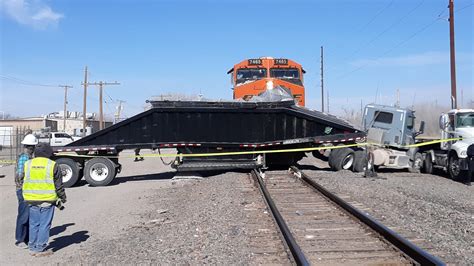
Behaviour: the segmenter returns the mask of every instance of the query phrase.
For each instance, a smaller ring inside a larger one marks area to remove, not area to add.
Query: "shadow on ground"
[[[53,228],[50,229],[50,237],[57,235],[65,231],[66,231],[67,227],[75,225],[75,223],[69,223],[59,226],[57,226]]]
[[[140,175],[138,175],[117,177],[107,186],[112,186],[117,185],[123,183],[136,181],[153,180],[161,180],[170,179],[174,177],[176,173],[177,172],[166,172],[164,173],[159,173]],[[80,187],[89,184],[83,179],[82,179],[72,187],[68,188],[69,189],[73,189],[76,187]]]
[[[52,242],[50,242],[49,247],[53,252],[55,252],[59,250],[67,247],[71,245],[78,244],[86,241],[90,236],[88,235],[88,231],[79,231],[72,234],[73,235],[68,235],[55,238],[54,238]]]

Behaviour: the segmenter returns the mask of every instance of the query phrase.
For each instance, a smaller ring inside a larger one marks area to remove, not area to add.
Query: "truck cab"
[[[419,131],[414,130],[415,118],[415,111],[405,108],[374,104],[370,104],[365,107],[363,117],[362,126],[367,135],[367,139],[371,146],[371,151],[374,155],[374,167],[382,166],[394,168],[407,168],[414,172],[419,172],[422,165],[422,159],[420,154],[416,155],[416,150],[407,146],[415,143],[415,137],[423,132],[424,122],[421,122]]]
[[[38,137],[39,142],[44,142],[48,143],[52,146],[64,146],[68,144],[73,142],[74,140],[69,134],[62,132],[48,132]]]
[[[441,142],[438,147],[434,147],[426,152],[431,158],[431,163],[436,167],[441,167],[448,171],[451,178],[455,180],[468,173],[464,172],[468,170],[467,153],[467,149],[469,145],[474,144],[474,109],[454,109],[442,114],[441,115],[439,120],[440,136],[441,139],[454,139],[446,142]]]

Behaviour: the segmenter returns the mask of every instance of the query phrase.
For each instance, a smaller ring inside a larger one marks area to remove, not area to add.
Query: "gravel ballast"
[[[377,178],[363,178],[362,174],[345,171],[336,172],[320,170],[316,170],[312,167],[306,167],[305,173],[329,190],[341,196],[347,196],[353,201],[360,203],[370,209],[369,214],[401,234],[414,238],[426,240],[416,244],[424,246],[432,253],[449,263],[464,265],[474,265],[474,203],[473,188],[439,175],[415,174],[402,171],[381,170]],[[315,158],[306,158],[300,164],[321,167],[325,164]]]
[[[257,229],[253,226],[259,223],[267,225],[261,229],[275,231],[271,217],[265,213],[266,220],[255,220],[256,216],[250,215],[245,209],[257,210],[261,214],[265,212],[265,207],[258,192],[253,186],[247,174],[241,173],[228,173],[199,179],[183,179],[172,181],[172,188],[156,190],[156,194],[147,198],[148,205],[142,207],[150,209],[147,213],[140,216],[136,224],[112,238],[91,243],[78,254],[67,258],[67,262],[80,263],[135,264],[146,263],[157,264],[210,264],[219,265],[256,264],[255,243],[251,236]],[[284,252],[282,243],[280,249]]]

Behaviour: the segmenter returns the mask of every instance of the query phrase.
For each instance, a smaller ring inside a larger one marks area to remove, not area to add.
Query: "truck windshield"
[[[65,133],[55,133],[55,137],[58,138],[72,138],[71,136]]]
[[[466,127],[474,127],[474,113],[458,113],[456,116],[456,126],[457,128]]]
[[[264,78],[267,76],[267,70],[263,68],[249,68],[247,69],[240,69],[237,71],[236,78],[236,84],[241,84],[246,82],[250,80],[256,80]]]

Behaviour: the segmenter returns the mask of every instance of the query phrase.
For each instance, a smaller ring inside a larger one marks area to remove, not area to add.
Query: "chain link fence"
[[[0,164],[3,165],[10,164],[14,164],[18,156],[23,150],[23,146],[21,142],[26,135],[32,131],[26,127],[15,127],[17,128],[9,127],[0,127]]]

